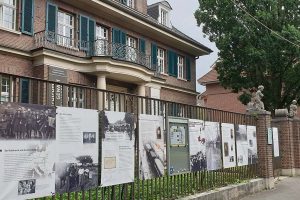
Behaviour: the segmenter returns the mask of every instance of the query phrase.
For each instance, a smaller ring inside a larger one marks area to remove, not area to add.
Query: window
[[[99,56],[102,55],[107,55],[108,53],[108,29],[102,26],[98,25],[97,27],[96,25],[96,35],[95,50],[95,54]]]
[[[178,56],[178,78],[183,79],[184,79],[184,58],[182,56]]]
[[[135,38],[128,36],[127,35],[126,42],[126,46],[127,44],[126,51],[126,60],[134,62],[138,61],[137,60],[137,55],[136,51],[137,45],[137,40]]]
[[[7,102],[9,101],[10,93],[10,78],[6,76],[2,76],[1,78],[0,76],[1,80],[1,102]]]
[[[131,7],[132,8],[136,7],[134,5],[134,0],[127,0],[127,6]]]
[[[13,30],[17,29],[16,28],[16,0],[0,0],[0,26],[6,28]]]
[[[58,44],[64,46],[69,47],[73,47],[74,45],[74,18],[71,14],[63,12],[64,11],[58,11],[58,34],[57,36]]]
[[[71,107],[84,108],[84,89],[80,88],[71,87],[70,89],[69,98],[68,97],[69,101],[69,104]]]
[[[102,26],[98,25],[96,28],[96,39],[108,40],[108,29]]]
[[[158,68],[160,73],[166,73],[165,70],[165,50],[160,48],[157,48],[157,62]]]
[[[136,43],[137,43],[135,38],[128,36],[127,37],[127,44],[126,42],[127,46],[134,48],[136,48]]]
[[[160,23],[166,26],[168,25],[167,22],[167,18],[168,12],[165,10],[161,9],[160,12]]]

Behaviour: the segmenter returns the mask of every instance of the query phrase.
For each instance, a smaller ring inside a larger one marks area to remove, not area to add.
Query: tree
[[[204,34],[209,36],[210,41],[215,42],[218,49],[220,50],[219,55],[220,60],[217,64],[217,70],[221,84],[226,88],[230,88],[235,92],[243,92],[240,99],[245,105],[249,100],[249,91],[253,88],[261,84],[265,86],[263,101],[267,110],[275,111],[273,109],[286,107],[291,103],[293,99],[299,100],[300,94],[300,16],[300,5],[299,0],[262,0],[258,1],[248,0],[199,0],[200,7],[195,13],[198,25],[202,25]]]

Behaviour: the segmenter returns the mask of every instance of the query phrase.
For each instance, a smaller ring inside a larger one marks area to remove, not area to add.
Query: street
[[[300,198],[300,177],[289,177],[287,178],[280,178],[280,181],[277,181],[277,184],[276,184],[274,189],[268,191],[264,191],[241,199],[242,200],[254,200],[252,199],[259,200],[299,200]]]

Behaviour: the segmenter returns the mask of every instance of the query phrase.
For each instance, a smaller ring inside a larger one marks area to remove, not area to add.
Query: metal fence
[[[2,73],[0,77],[2,81],[1,94],[1,101],[28,103],[46,105],[73,107],[77,107],[89,109],[96,109],[134,113],[136,122],[140,114],[160,115],[164,117],[164,130],[166,130],[167,116],[180,117],[225,123],[252,125],[256,126],[256,118],[252,116],[189,105],[134,95],[103,90],[94,88],[54,82],[36,78],[16,76]],[[42,199],[88,199],[92,200],[105,199],[150,199],[175,199],[179,197],[184,196],[235,183],[248,180],[257,177],[258,171],[257,164],[210,171],[203,171],[170,176],[166,176],[149,180],[139,180],[138,162],[139,164],[138,147],[139,135],[136,131],[135,156],[135,182],[107,187],[100,187],[93,190],[71,193],[49,197],[45,197]],[[8,84],[4,85],[3,80],[8,80]]]

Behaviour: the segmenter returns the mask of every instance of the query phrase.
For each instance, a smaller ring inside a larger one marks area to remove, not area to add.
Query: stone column
[[[146,105],[147,101],[144,99],[139,98],[138,101],[139,109],[139,113],[145,113],[146,109]],[[140,96],[145,97],[146,93],[145,84],[142,84],[138,85],[137,91],[137,95]]]
[[[258,115],[257,126],[257,137],[258,157],[258,164],[260,172],[260,176],[265,179],[266,187],[266,189],[270,189],[274,188],[274,182],[273,161],[273,147],[272,145],[268,145],[268,128],[271,128],[271,116],[270,112],[264,111],[259,111]]]
[[[292,119],[285,117],[280,117],[282,118],[277,118],[273,120],[274,127],[278,127],[279,133],[279,139],[280,153],[281,171],[281,175],[288,176],[295,176],[295,164],[294,160],[295,156],[295,150],[294,146],[295,142],[294,139],[297,139],[294,137],[293,130],[293,119]]]
[[[107,90],[106,89],[106,76],[104,75],[98,75],[97,80],[97,89]],[[98,108],[99,110],[103,110],[105,107],[105,93],[103,92],[98,91]]]

